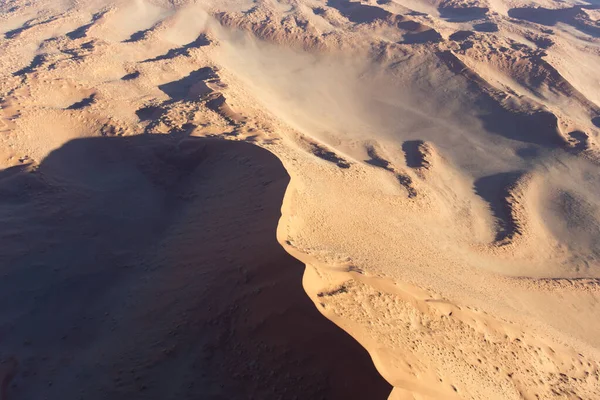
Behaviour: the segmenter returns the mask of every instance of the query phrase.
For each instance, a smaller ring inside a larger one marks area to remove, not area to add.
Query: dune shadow
[[[547,49],[554,45],[555,43],[550,37],[532,34],[526,36],[526,39],[534,43],[538,48],[543,49]]]
[[[390,162],[379,155],[376,151],[374,147],[370,146],[366,148],[369,159],[364,162],[377,167],[384,169],[393,173],[393,169]]]
[[[160,90],[171,98],[171,100],[176,101],[184,100],[190,97],[196,98],[214,92],[206,85],[205,81],[219,79],[219,77],[213,69],[209,67],[204,67],[191,72],[186,76],[178,80],[166,83],[158,86]]]
[[[600,9],[600,5],[578,5],[570,8],[556,9],[549,9],[541,7],[522,7],[509,9],[508,12],[509,17],[535,23],[546,26],[554,26],[560,22],[567,24],[584,33],[594,37],[600,37],[600,27],[596,21],[592,20],[583,9],[589,9],[593,10]]]
[[[121,80],[126,81],[137,79],[140,75],[140,73],[139,71],[135,71],[131,73],[129,73],[127,74],[122,77],[121,76]]]
[[[450,22],[464,22],[476,20],[485,17],[489,10],[489,8],[483,7],[441,7],[437,9],[440,14],[440,17],[445,19]]]
[[[17,28],[6,31],[4,34],[5,39],[13,39],[20,35],[23,32],[31,28],[36,25],[31,23],[35,20],[30,20],[28,21],[27,21],[21,26]]]
[[[496,133],[510,139],[535,144],[546,147],[563,147],[565,144],[558,132],[558,122],[556,116],[550,112],[546,111],[538,111],[530,113],[515,111],[508,111],[490,101],[491,105],[490,109],[496,109],[500,112],[481,114],[479,117],[485,127],[488,131]]]
[[[368,164],[383,169],[394,174],[399,184],[404,187],[407,192],[408,198],[413,198],[417,196],[417,192],[413,185],[413,181],[411,177],[405,173],[396,171],[394,167],[390,162],[379,155],[374,147],[368,146],[366,149],[369,159],[363,160]]]
[[[376,372],[368,353],[356,341],[321,315],[302,287],[304,265],[287,254],[275,238],[281,204],[290,177],[273,154],[250,143],[159,135],[73,139],[47,156],[38,166],[18,167],[0,172],[0,321],[0,358],[15,360],[19,364],[7,387],[9,400],[40,398],[133,399],[386,399],[392,387]]]
[[[489,132],[514,140],[546,147],[564,147],[566,144],[558,129],[558,119],[551,111],[539,110],[524,111],[507,107],[490,94],[495,90],[492,86],[474,71],[467,66],[450,51],[443,51],[436,54],[446,65],[450,71],[467,79],[472,89],[479,95],[475,104],[480,111],[478,117],[485,129]]]
[[[541,7],[537,7],[533,8],[529,7],[524,7],[520,8],[508,9],[508,15],[513,18],[520,19],[548,26],[552,26],[559,22],[572,17],[578,12],[575,8],[559,9],[549,9]]]
[[[312,154],[326,161],[336,164],[339,168],[346,169],[350,168],[351,164],[346,160],[338,155],[334,152],[329,150],[323,146],[315,143],[310,143],[310,150]]]
[[[98,21],[106,14],[106,10],[101,12],[95,13],[92,17],[91,22],[87,24],[81,26],[72,31],[65,34],[69,39],[74,40],[83,38],[87,37],[88,30]]]
[[[205,101],[206,107],[220,115],[232,124],[238,124],[243,123],[247,118],[237,113],[228,105],[225,97],[221,92],[217,90],[226,87],[221,81],[219,76],[214,69],[207,67],[203,67],[178,80],[166,83],[158,86],[161,91],[170,97],[170,101],[175,102],[184,100],[187,101],[197,101],[201,100]]]
[[[422,140],[410,140],[402,143],[402,149],[405,155],[405,161],[407,166],[413,168],[421,168],[425,166],[425,162],[422,155],[420,148],[424,143]]]
[[[351,22],[359,24],[364,23],[372,23],[376,21],[387,21],[395,15],[380,7],[362,4],[358,2],[346,0],[328,0],[327,5],[336,9]]]
[[[147,29],[137,31],[131,34],[129,38],[125,40],[121,41],[124,43],[133,43],[138,42],[146,38],[149,33],[153,31],[156,27],[152,27]]]
[[[542,110],[533,112],[509,111],[490,100],[490,105],[488,109],[499,111],[478,115],[485,129],[492,132],[513,140],[534,144],[545,147],[564,147],[565,143],[558,130],[558,121],[555,115],[551,112]]]
[[[95,98],[96,94],[94,93],[89,96],[79,101],[74,103],[65,109],[70,110],[78,110],[82,109],[91,105],[95,102]]]
[[[30,64],[20,70],[13,73],[13,76],[23,76],[27,74],[35,72],[37,68],[44,64],[46,60],[46,55],[44,54],[37,54],[39,55],[35,55]]]
[[[454,33],[449,36],[449,39],[455,41],[462,41],[467,39],[473,36],[475,32],[465,30],[461,30]]]
[[[5,39],[13,39],[17,37],[22,33],[28,30],[37,26],[43,25],[57,20],[57,17],[51,17],[42,21],[36,22],[36,19],[32,19],[27,21],[22,25],[18,28],[12,29],[4,33]]]
[[[154,62],[166,60],[173,59],[180,56],[184,56],[188,55],[190,50],[198,48],[209,45],[211,43],[205,34],[201,34],[193,41],[183,46],[171,49],[167,53],[142,61],[142,63]]]
[[[586,133],[581,131],[576,130],[568,133],[570,140],[571,146],[570,150],[575,153],[578,153],[585,150],[589,145],[589,138]]]
[[[403,41],[400,43],[409,44],[414,44],[437,43],[443,39],[439,32],[433,29],[429,29],[421,32],[408,33],[403,36]]]
[[[480,178],[474,182],[475,192],[489,204],[491,211],[497,222],[497,228],[495,241],[501,241],[506,238],[509,238],[520,231],[512,215],[512,211],[507,199],[510,189],[524,173],[520,171],[513,172],[500,173]]]
[[[88,24],[84,25],[74,30],[67,33],[66,34],[66,35],[69,39],[74,40],[86,37],[87,35],[87,31],[93,26],[93,22]]]
[[[150,106],[143,107],[135,111],[136,114],[140,121],[146,121],[157,120],[160,116],[164,114],[165,110],[162,107],[154,105],[148,105]]]
[[[410,32],[421,32],[425,29],[426,29],[424,25],[416,21],[410,20],[405,20],[399,23],[398,22],[397,27],[403,30]]]
[[[490,22],[485,22],[473,25],[473,29],[478,32],[490,33],[497,32],[499,31],[498,26],[496,23]]]
[[[21,165],[16,165],[5,169],[1,171],[0,172],[0,181],[4,179],[23,172],[27,170],[29,165],[27,164],[19,164]]]

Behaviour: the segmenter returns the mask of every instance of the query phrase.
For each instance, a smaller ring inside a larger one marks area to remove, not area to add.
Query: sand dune
[[[600,397],[600,324],[595,317],[600,311],[600,148],[600,66],[599,9],[593,2],[442,0],[348,1],[344,0],[176,1],[43,1],[28,3],[17,0],[0,4],[0,218],[1,222],[0,399],[68,398],[397,399],[592,399]]]
[[[289,178],[276,157],[251,144],[194,138],[181,141],[170,137],[136,136],[129,138],[99,138],[74,140],[49,154],[39,166],[16,167],[2,172],[3,269],[2,302],[3,349],[18,363],[16,376],[7,377],[7,398],[58,397],[79,398],[246,398],[285,398],[296,392],[313,398],[384,397],[391,389],[372,367],[368,354],[349,336],[320,315],[302,289],[302,264],[287,255],[275,240],[278,209]],[[220,207],[224,199],[232,208]]]

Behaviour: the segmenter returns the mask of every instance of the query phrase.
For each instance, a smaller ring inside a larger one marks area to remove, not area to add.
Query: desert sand
[[[600,6],[596,1],[514,0],[388,0],[384,1],[306,0],[111,1],[11,0],[0,6],[0,400],[41,399],[600,399]]]

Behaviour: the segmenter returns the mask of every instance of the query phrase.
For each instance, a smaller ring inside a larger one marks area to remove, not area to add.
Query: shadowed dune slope
[[[367,352],[353,339],[320,314],[302,288],[303,264],[288,255],[277,242],[275,234],[282,198],[290,177],[275,156],[267,151],[247,143],[208,139],[191,139],[147,135],[122,138],[75,139],[52,152],[38,167],[16,167],[0,172],[1,271],[0,302],[2,377],[7,399],[193,399],[309,399],[386,398],[391,388],[377,373]]]

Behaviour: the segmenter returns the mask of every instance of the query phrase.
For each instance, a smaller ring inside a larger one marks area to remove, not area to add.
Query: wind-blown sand
[[[600,132],[600,10],[593,2],[517,1],[264,1],[164,2],[139,1],[11,2],[1,4],[0,38],[0,205],[1,239],[0,374],[2,399],[57,398],[152,398],[501,399],[600,398],[600,196],[598,136]]]

